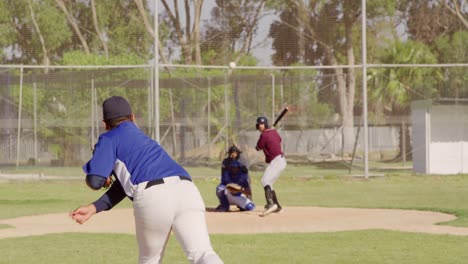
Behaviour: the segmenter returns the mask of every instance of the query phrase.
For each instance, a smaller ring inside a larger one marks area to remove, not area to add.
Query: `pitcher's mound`
[[[273,213],[264,217],[259,217],[262,211],[244,212],[229,212],[225,213],[213,212],[207,212],[207,218],[208,226],[211,233],[233,234],[238,233],[267,233],[290,232],[328,232],[352,230],[381,229],[440,234],[468,235],[468,228],[457,227],[435,224],[448,221],[455,219],[453,215],[435,212],[410,210],[378,209],[338,208],[306,207],[285,207],[281,213]]]
[[[380,229],[439,234],[468,235],[468,228],[457,227],[435,224],[456,219],[453,215],[435,212],[410,210],[378,209],[336,208],[306,207],[287,207],[280,213],[273,213],[265,217],[260,217],[261,210],[246,212],[229,212],[223,213],[207,211],[206,215],[208,228],[211,234],[245,234],[291,232],[329,232],[353,230]],[[80,225],[69,218],[68,213],[61,213],[31,216],[0,220],[0,225],[9,225],[9,228],[0,229],[0,238],[37,235],[53,233],[78,232],[111,233],[122,233],[135,234],[133,209],[114,209],[110,211],[100,213],[92,217],[87,223]]]

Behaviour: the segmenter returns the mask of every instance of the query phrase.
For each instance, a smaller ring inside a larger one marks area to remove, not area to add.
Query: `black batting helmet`
[[[260,116],[262,117],[258,117],[256,121],[256,129],[258,130],[260,124],[264,124],[266,129],[267,127],[268,129],[268,121],[266,117]]]

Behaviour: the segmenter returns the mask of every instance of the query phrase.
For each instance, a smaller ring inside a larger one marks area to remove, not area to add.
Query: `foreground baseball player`
[[[269,128],[267,118],[263,117],[258,117],[256,121],[256,129],[260,131],[260,136],[256,146],[257,151],[263,150],[265,156],[265,160],[268,165],[265,170],[261,180],[265,192],[266,204],[262,216],[265,216],[273,212],[278,213],[282,211],[282,208],[278,201],[276,193],[273,186],[275,182],[286,167],[287,163],[281,148],[281,143],[282,139],[276,130],[272,128]]]
[[[134,123],[134,116],[130,106],[125,98],[118,96],[112,96],[103,102],[103,116],[107,132],[101,135],[95,147],[92,158],[83,167],[86,177],[86,183],[92,190],[97,190],[103,187],[109,187],[108,191],[97,200],[91,204],[79,207],[70,213],[71,218],[82,225],[95,214],[112,208],[127,196],[133,201],[136,234],[139,250],[139,264],[161,263],[167,241],[172,230],[191,263],[223,263],[219,256],[215,253],[211,245],[205,217],[205,206],[199,191],[192,181],[190,176],[186,170],[172,159],[158,143],[145,135]],[[110,183],[112,173],[116,178],[114,183]]]
[[[252,194],[250,184],[250,180],[247,167],[239,161],[241,151],[234,145],[228,149],[228,157],[223,160],[221,174],[221,181],[216,190],[216,194],[219,200],[220,204],[215,211],[226,212],[230,211],[230,205],[235,205],[242,211],[250,211],[255,209],[255,205],[252,201]]]

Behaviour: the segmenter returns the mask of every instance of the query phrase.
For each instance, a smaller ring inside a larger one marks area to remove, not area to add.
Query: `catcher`
[[[221,179],[221,183],[216,187],[216,194],[219,200],[220,204],[216,209],[216,211],[223,212],[228,212],[230,209],[230,205],[236,205],[240,211],[251,211],[255,209],[255,205],[252,201],[252,194],[250,184],[250,180],[247,168],[236,159],[232,159],[229,163],[223,161],[223,167]]]

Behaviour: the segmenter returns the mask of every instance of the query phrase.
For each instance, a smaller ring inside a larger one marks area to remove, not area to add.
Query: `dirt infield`
[[[454,215],[433,212],[410,210],[368,209],[340,208],[305,207],[287,207],[283,212],[265,217],[260,217],[260,211],[219,213],[208,211],[206,215],[209,232],[213,234],[245,234],[291,232],[331,232],[351,230],[357,230],[378,229],[425,233],[459,235],[468,236],[468,228],[457,227],[435,224],[455,219]],[[17,237],[48,234],[53,233],[78,232],[109,233],[121,233],[134,234],[135,230],[132,209],[115,209],[110,211],[101,213],[96,215],[84,225],[80,225],[71,220],[66,213],[49,214],[0,220],[0,224],[11,226],[0,230],[0,238]]]

